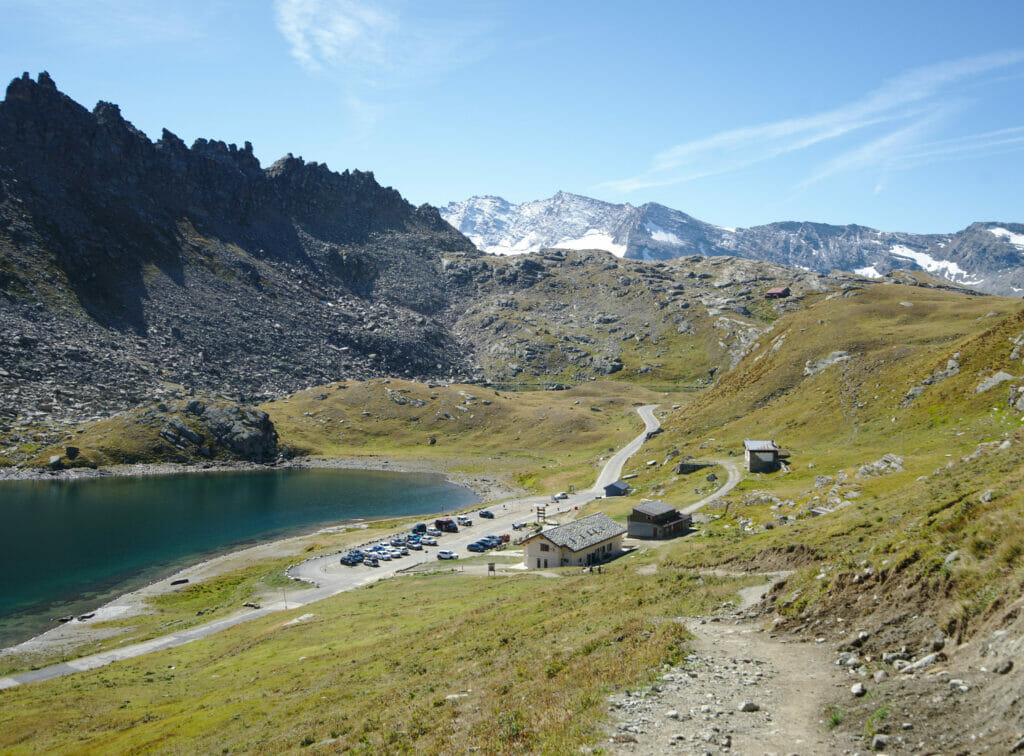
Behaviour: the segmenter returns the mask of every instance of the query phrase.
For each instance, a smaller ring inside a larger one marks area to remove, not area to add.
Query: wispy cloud
[[[36,13],[49,20],[51,26],[66,38],[78,44],[107,47],[114,45],[128,47],[150,44],[187,42],[202,38],[205,33],[205,19],[198,19],[186,9],[170,4],[151,3],[144,0],[91,0],[87,3],[71,0],[49,0],[43,3],[36,0],[0,0],[0,12],[9,19],[18,13]]]
[[[899,153],[913,152],[932,124],[952,111],[947,97],[959,85],[971,82],[990,72],[1003,71],[1024,61],[1024,50],[1013,50],[986,55],[948,61],[907,71],[885,82],[877,89],[856,100],[836,108],[807,116],[729,130],[678,145],[654,155],[648,169],[634,176],[601,184],[597,188],[623,193],[654,187],[666,186],[738,170],[836,140],[875,127],[891,125],[890,132],[829,160],[801,184],[808,185],[836,173],[869,165],[894,163]],[[935,150],[955,149],[936,144]]]
[[[297,62],[310,72],[334,72],[346,75],[350,83],[380,87],[405,85],[437,75],[460,65],[475,55],[473,43],[485,30],[486,26],[472,19],[409,18],[401,12],[398,4],[381,0],[275,0],[275,20],[278,29],[290,46],[290,52]]]

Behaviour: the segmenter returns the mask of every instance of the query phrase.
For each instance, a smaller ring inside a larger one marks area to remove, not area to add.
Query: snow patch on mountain
[[[994,235],[1005,238],[1013,245],[1019,249],[1024,249],[1024,234],[1015,233],[1007,229],[1000,227],[990,227],[988,230]]]
[[[677,245],[684,244],[683,240],[679,238],[676,234],[669,232],[652,222],[648,221],[644,226],[646,230],[655,241],[659,241]]]
[[[879,279],[883,277],[873,265],[862,268],[855,269],[853,272],[862,276],[875,279]]]
[[[623,257],[626,252],[626,244],[616,244],[611,235],[602,233],[598,231],[589,231],[582,238],[572,239],[563,239],[550,246],[574,250],[588,250],[595,249],[608,251],[619,257]]]
[[[968,272],[962,269],[956,262],[944,260],[938,260],[923,252],[919,252],[902,245],[896,244],[891,247],[890,252],[893,256],[912,260],[923,270],[941,275],[950,280],[968,284],[977,283],[968,281],[969,276]]]

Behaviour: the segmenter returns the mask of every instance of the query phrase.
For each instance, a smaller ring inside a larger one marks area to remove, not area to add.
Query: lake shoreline
[[[66,655],[104,638],[125,633],[124,629],[98,628],[96,623],[148,613],[148,599],[179,589],[170,582],[187,578],[190,585],[208,580],[230,571],[272,559],[293,556],[300,558],[308,541],[322,535],[366,528],[368,523],[378,519],[394,519],[394,516],[352,518],[323,523],[308,531],[249,545],[229,547],[223,552],[180,568],[141,587],[121,594],[97,607],[87,622],[75,620],[57,626],[12,646],[0,648],[0,657],[20,657],[28,662],[34,658],[56,654]],[[382,471],[398,473],[430,473],[443,475],[449,483],[471,490],[479,498],[478,507],[519,494],[497,479],[445,470],[433,460],[395,460],[378,458],[305,458],[282,464],[267,465],[244,462],[200,466],[170,463],[122,465],[94,470],[20,471],[18,476],[6,476],[0,470],[0,488],[5,480],[67,481],[119,477],[139,477],[202,473],[320,469],[340,469]],[[422,515],[426,520],[433,515]]]

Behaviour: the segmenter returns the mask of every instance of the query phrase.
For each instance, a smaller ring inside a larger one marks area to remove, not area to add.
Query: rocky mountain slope
[[[894,269],[924,270],[954,282],[991,293],[1018,297],[1024,290],[1024,225],[1012,223],[976,223],[957,233],[925,235],[882,231],[855,225],[838,226],[801,222],[784,222],[749,228],[726,228],[704,222],[678,211],[653,202],[638,206],[609,203],[560,191],[550,199],[514,205],[498,197],[486,196],[450,203],[440,210],[443,217],[485,251],[500,254],[534,252],[546,247],[607,250],[619,256],[643,260],[664,260],[695,254],[736,256],[801,267],[824,272],[839,269],[879,278]]]
[[[413,208],[395,190],[379,186],[370,172],[337,172],[290,155],[262,169],[250,148],[199,139],[189,148],[167,130],[155,144],[122,117],[117,106],[101,102],[91,112],[64,96],[44,72],[35,82],[26,75],[10,83],[0,112],[0,420],[106,413],[175,391],[199,390],[255,400],[345,375],[359,377],[387,373],[426,377],[472,377],[468,357],[444,325],[456,292],[445,280],[442,259],[479,258],[473,246],[428,207]]]
[[[248,405],[332,381],[380,376],[545,387],[613,376],[653,387],[706,386],[738,362],[779,315],[873,281],[857,274],[818,272],[725,255],[642,261],[586,250],[550,250],[509,257],[482,254],[429,207],[414,208],[367,172],[337,172],[289,155],[264,170],[250,148],[199,139],[189,148],[167,130],[154,144],[107,102],[89,112],[59,92],[47,74],[13,80],[0,109],[0,459],[23,461],[45,444],[68,443],[66,427],[156,402],[218,397]],[[910,276],[889,276],[885,284],[943,285]],[[789,286],[789,298],[765,300],[768,287]]]

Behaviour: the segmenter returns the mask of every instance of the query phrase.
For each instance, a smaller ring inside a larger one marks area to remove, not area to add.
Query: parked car
[[[480,542],[474,542],[467,545],[467,550],[475,552],[485,552],[487,547]]]
[[[483,510],[478,513],[479,517],[489,519],[494,519],[495,515],[491,511],[487,510]]]
[[[397,548],[403,546],[406,542],[405,538],[401,536],[394,536],[390,541],[390,545]]]
[[[422,550],[423,546],[419,540],[411,541],[407,544],[407,548],[414,550]]]
[[[458,559],[458,554],[452,551],[448,550],[439,550],[437,554],[437,558],[441,560],[445,560]]]
[[[459,515],[456,519],[458,525],[463,526],[472,526],[472,521],[470,517],[463,515]]]
[[[364,557],[363,564],[367,566],[378,567],[379,563],[377,557],[368,555]]]
[[[427,532],[427,527],[426,523],[418,523],[412,527],[412,533],[417,534],[422,534]]]
[[[437,540],[431,535],[426,535],[421,538],[420,543],[424,546],[437,546]]]
[[[567,492],[563,491],[554,495],[555,500],[562,500],[566,499],[570,496]]]
[[[430,528],[427,528],[426,533],[428,536],[435,537],[443,535],[440,530],[431,526]],[[421,541],[422,543],[422,536]]]
[[[459,532],[458,526],[454,520],[449,518],[436,519],[434,524],[437,529],[443,532],[450,532],[455,533]]]
[[[389,552],[383,551],[378,551],[377,554],[377,558],[383,561],[391,561],[392,558]]]
[[[488,544],[488,548],[494,548],[502,543],[501,537],[494,535],[487,535],[481,542]]]

